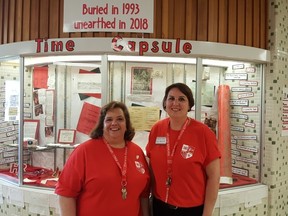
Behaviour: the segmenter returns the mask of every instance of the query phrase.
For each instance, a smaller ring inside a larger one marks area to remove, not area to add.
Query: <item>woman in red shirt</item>
[[[55,192],[59,197],[61,216],[92,216],[96,215],[103,216],[149,216],[148,199],[150,190],[149,183],[150,179],[149,175],[149,171],[145,156],[141,148],[131,141],[135,133],[132,127],[127,107],[123,103],[113,101],[103,107],[97,125],[90,135],[91,139],[81,144],[71,154],[60,176]]]
[[[180,83],[176,83],[167,87],[165,93],[163,100],[163,107],[169,117],[159,121],[152,127],[146,149],[147,155],[150,159],[150,163],[153,175],[153,210],[154,216],[174,216],[178,215],[185,216],[211,216],[217,199],[220,177],[220,153],[217,146],[217,142],[215,134],[206,125],[187,116],[187,114],[194,105],[194,98],[191,90],[186,84]]]

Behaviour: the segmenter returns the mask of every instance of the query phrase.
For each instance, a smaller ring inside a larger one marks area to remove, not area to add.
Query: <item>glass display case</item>
[[[162,98],[167,86],[176,82],[183,82],[191,87],[195,100],[195,105],[189,113],[189,116],[205,123],[214,131],[219,139],[224,130],[229,132],[221,143],[221,150],[223,155],[221,188],[232,187],[260,182],[261,162],[261,149],[263,108],[264,65],[259,63],[217,59],[139,56],[115,55],[56,55],[43,57],[27,56],[0,60],[0,70],[1,80],[0,84],[2,105],[1,109],[0,146],[1,150],[0,159],[0,178],[20,185],[50,188],[54,188],[62,168],[73,149],[89,138],[89,133],[96,123],[102,104],[112,100],[122,101],[128,106],[133,124],[136,130],[136,135],[133,141],[140,145],[144,151],[148,138],[150,128],[157,120],[168,117],[162,107]]]

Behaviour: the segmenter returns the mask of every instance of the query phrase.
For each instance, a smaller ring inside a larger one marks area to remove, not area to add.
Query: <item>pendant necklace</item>
[[[125,145],[124,162],[122,167],[119,161],[113,150],[104,137],[103,139],[111,154],[113,158],[121,172],[121,191],[122,199],[125,200],[127,199],[127,160],[128,148],[126,142]]]

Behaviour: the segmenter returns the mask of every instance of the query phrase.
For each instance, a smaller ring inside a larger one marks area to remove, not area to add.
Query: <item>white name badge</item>
[[[156,144],[166,144],[166,137],[157,137],[156,140]]]

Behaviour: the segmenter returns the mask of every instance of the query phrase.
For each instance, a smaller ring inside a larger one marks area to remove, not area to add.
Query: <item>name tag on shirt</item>
[[[166,137],[157,137],[156,140],[156,144],[166,144]]]

